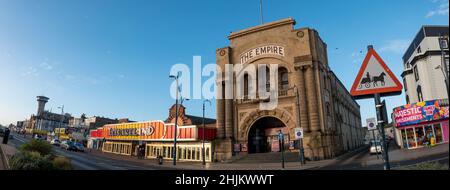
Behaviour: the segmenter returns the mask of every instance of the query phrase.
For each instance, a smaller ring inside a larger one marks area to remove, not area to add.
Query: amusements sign
[[[443,100],[434,100],[432,101],[419,102],[414,104],[408,104],[400,107],[394,108],[394,117],[397,128],[398,127],[406,126],[420,123],[425,122],[438,120],[445,119],[449,119],[449,110],[448,103],[443,104]]]

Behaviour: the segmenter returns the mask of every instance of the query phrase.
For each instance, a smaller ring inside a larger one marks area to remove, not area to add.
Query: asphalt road
[[[79,170],[153,170],[162,169],[157,167],[148,166],[133,162],[125,160],[120,160],[104,157],[97,156],[92,154],[80,152],[67,151],[56,146],[54,146],[53,150],[57,155],[61,155],[70,158],[74,169]],[[13,133],[14,138],[8,142],[12,143],[11,144],[18,148],[23,144],[29,141],[30,139]]]

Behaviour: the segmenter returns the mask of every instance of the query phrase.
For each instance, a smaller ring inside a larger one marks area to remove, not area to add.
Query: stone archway
[[[266,116],[259,119],[253,123],[249,130],[248,135],[248,153],[258,153],[275,152],[280,150],[280,144],[279,146],[278,135],[279,131],[282,131],[284,135],[289,135],[289,129],[282,121],[275,117],[270,116]],[[288,140],[288,137],[284,138]]]
[[[282,124],[285,132],[290,133],[296,125],[296,122],[292,116],[291,113],[284,109],[276,108],[278,109],[272,110],[257,110],[250,113],[245,116],[239,126],[240,130],[238,138],[241,143],[247,143],[247,145],[249,145],[249,141],[248,137],[251,132],[252,128],[256,126],[254,125],[259,123],[256,122],[260,121],[264,122],[264,118],[269,118],[276,121],[281,125]],[[270,124],[269,126],[265,126],[270,128]],[[261,128],[265,128],[264,126]]]

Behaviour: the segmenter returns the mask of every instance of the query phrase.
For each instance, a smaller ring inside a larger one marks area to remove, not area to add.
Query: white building
[[[448,95],[446,90],[445,79],[443,72],[440,68],[443,59],[442,52],[445,53],[444,59],[447,65],[447,74],[448,72],[449,57],[448,40],[449,26],[423,26],[418,33],[407,50],[403,57],[404,66],[404,70],[402,74],[406,97],[407,104],[431,100],[442,99],[448,99]],[[442,36],[447,40],[442,40],[444,47],[442,51],[439,43]]]

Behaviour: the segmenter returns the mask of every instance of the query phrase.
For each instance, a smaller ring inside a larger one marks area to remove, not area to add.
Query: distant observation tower
[[[49,98],[44,96],[37,96],[38,105],[37,116],[42,116],[40,115],[44,112],[45,106],[45,104],[48,102]]]

